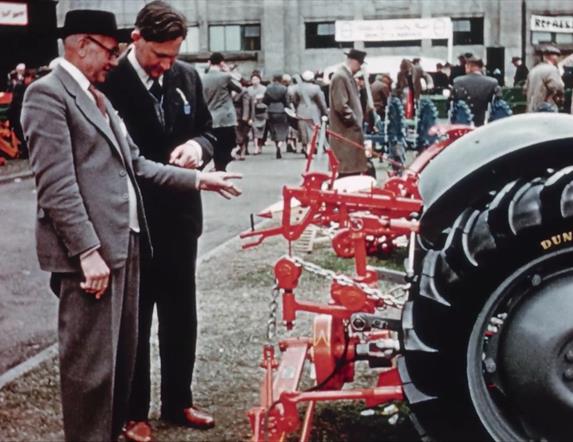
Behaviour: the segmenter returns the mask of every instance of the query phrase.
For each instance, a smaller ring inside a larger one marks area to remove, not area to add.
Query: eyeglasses
[[[88,35],[86,38],[97,45],[101,48],[105,50],[111,58],[115,58],[119,57],[120,53],[120,49],[116,46],[112,48],[109,48],[94,38]]]

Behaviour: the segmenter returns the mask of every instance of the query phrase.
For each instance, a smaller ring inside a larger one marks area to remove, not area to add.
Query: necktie
[[[88,89],[93,96],[94,96],[96,104],[98,108],[104,117],[107,115],[106,107],[105,106],[105,102],[103,94],[99,91],[91,84],[90,84],[88,88]]]
[[[158,100],[156,101],[161,101],[161,98],[163,94],[163,90],[158,80],[159,79],[154,79],[153,82],[152,86],[150,87],[149,92]]]

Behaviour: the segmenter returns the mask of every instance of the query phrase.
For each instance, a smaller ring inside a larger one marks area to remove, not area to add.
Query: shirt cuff
[[[199,190],[200,190],[201,180],[202,172],[198,170],[195,170],[196,176],[196,189]]]
[[[203,163],[202,156],[203,158],[203,150],[201,146],[197,141],[191,139],[186,142],[185,141],[185,145],[190,147],[194,152],[197,158],[199,159],[197,168],[198,167],[200,167]]]
[[[80,259],[83,259],[87,257],[100,248],[99,246],[95,246],[85,251],[80,254]]]

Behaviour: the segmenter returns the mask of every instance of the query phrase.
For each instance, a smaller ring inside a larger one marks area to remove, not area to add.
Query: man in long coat
[[[313,72],[309,71],[302,72],[301,80],[292,90],[292,100],[299,118],[298,123],[298,129],[303,147],[303,152],[307,153],[307,148],[314,124],[319,124],[321,116],[326,116],[328,113],[323,92],[317,84],[312,83],[314,76]]]
[[[524,87],[527,95],[527,112],[547,111],[552,112],[558,112],[558,102],[562,99],[564,92],[564,84],[557,67],[558,60],[561,53],[559,49],[549,45],[542,48],[543,61],[534,67],[529,73]]]
[[[339,162],[339,177],[360,174],[367,171],[367,161],[363,144],[363,113],[357,84],[353,76],[360,70],[366,56],[366,52],[354,49],[346,53],[347,57],[346,61],[333,75],[330,86],[330,110],[329,114],[330,130],[348,139],[351,143],[331,137],[329,141],[332,149]]]

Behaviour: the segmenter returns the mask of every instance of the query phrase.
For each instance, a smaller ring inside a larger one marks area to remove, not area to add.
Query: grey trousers
[[[130,237],[128,259],[124,267],[112,271],[108,290],[99,300],[83,291],[80,286],[82,274],[58,274],[52,276],[52,287],[58,289],[60,299],[59,308],[59,345],[61,389],[65,439],[70,442],[83,441],[104,442],[116,440],[124,423],[133,375],[137,342],[139,277],[139,235],[132,233]]]

